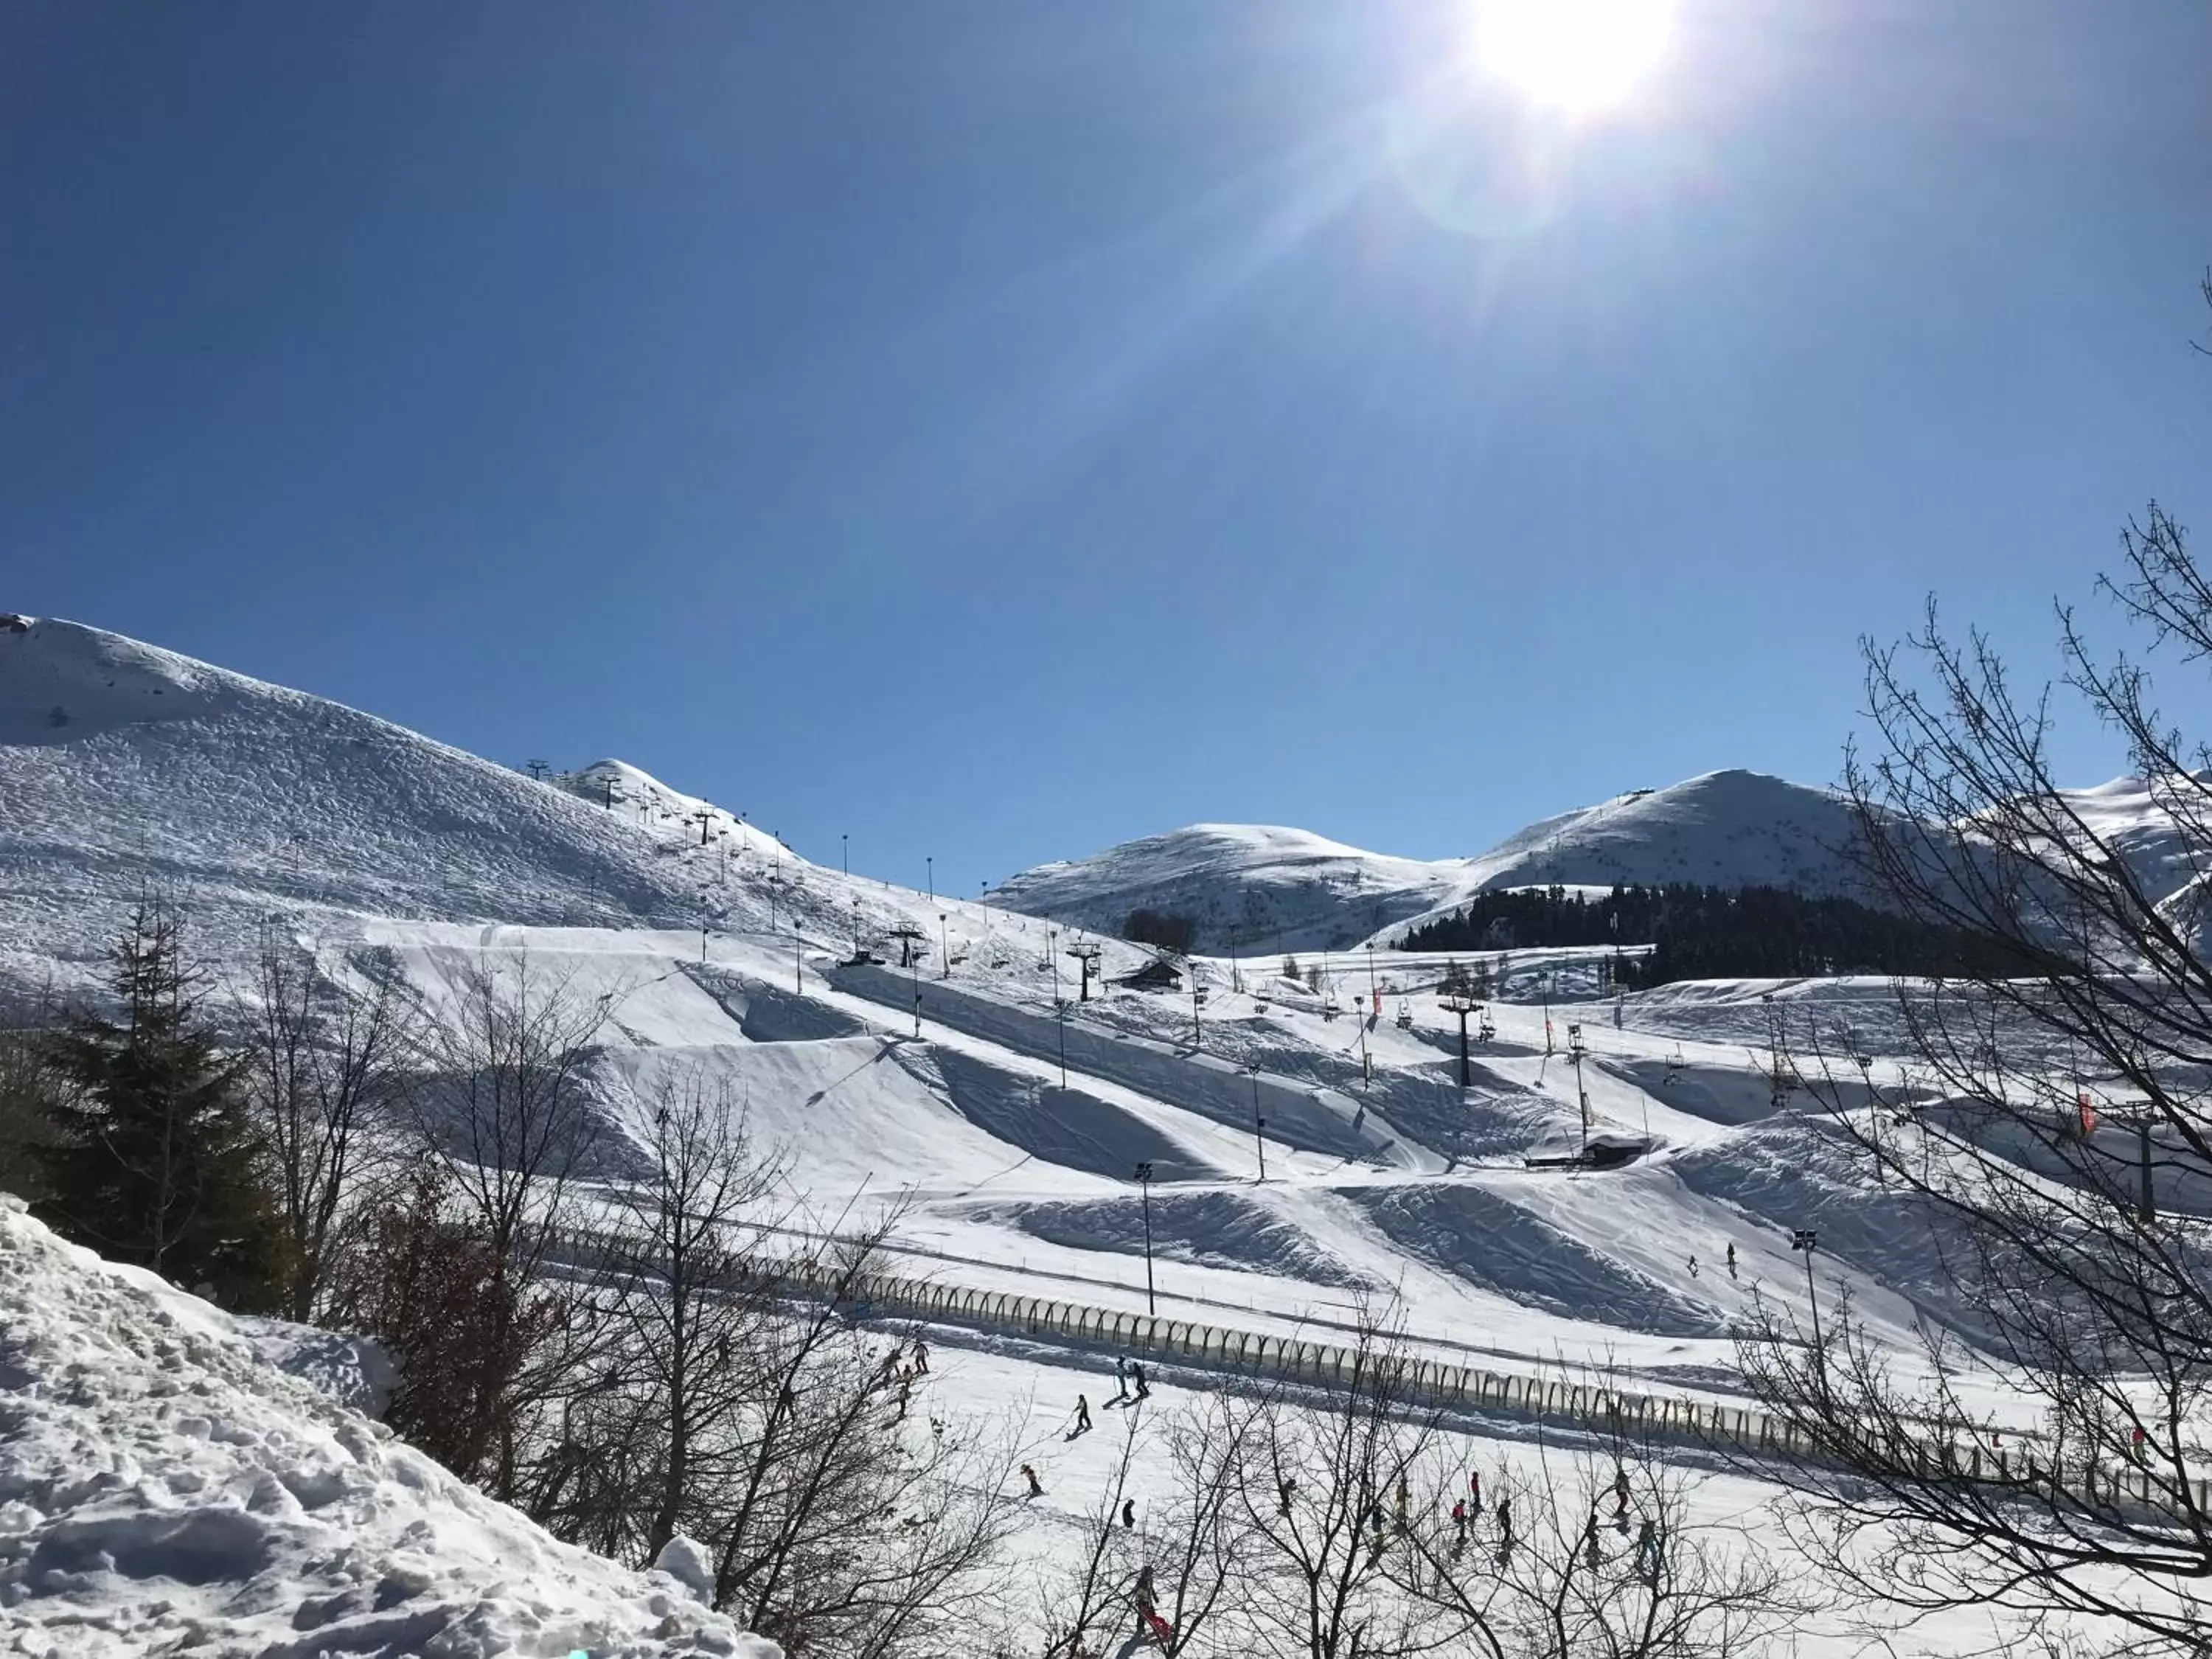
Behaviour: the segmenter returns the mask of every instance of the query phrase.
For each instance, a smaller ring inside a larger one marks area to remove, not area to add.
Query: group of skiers
[[[1116,1392],[1109,1404],[1139,1402],[1150,1397],[1149,1385],[1142,1364],[1123,1357],[1115,1358]],[[1079,1392],[1077,1397],[1073,1427],[1066,1437],[1071,1440],[1090,1431],[1093,1426],[1087,1395]]]

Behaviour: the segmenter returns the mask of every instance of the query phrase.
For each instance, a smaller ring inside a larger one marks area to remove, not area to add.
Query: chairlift
[[[1400,1030],[1412,1030],[1413,1024],[1413,1018],[1410,1001],[1401,998],[1398,1007],[1395,1023]]]
[[[1486,1044],[1495,1040],[1497,1034],[1495,1025],[1486,1008],[1480,1014],[1476,1036],[1479,1042]]]

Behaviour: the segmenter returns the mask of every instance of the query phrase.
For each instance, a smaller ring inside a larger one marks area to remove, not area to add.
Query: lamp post
[[[933,855],[926,855],[926,870],[928,895],[933,906],[934,902],[933,871]]]
[[[941,978],[949,979],[950,972],[949,935],[946,913],[939,912],[941,959]]]
[[[1067,1088],[1066,1043],[1066,1018],[1068,1006],[1065,1000],[1055,997],[1055,1006],[1059,1024],[1059,1040],[1060,1080],[1060,1086],[1064,1092]]]
[[[1249,1068],[1252,1078],[1255,1145],[1258,1164],[1257,1184],[1265,1182],[1264,1118],[1261,1115],[1259,1081],[1261,1067],[1255,1061]]]
[[[1139,1184],[1142,1195],[1148,1315],[1156,1316],[1157,1311],[1154,1289],[1152,1240],[1149,1216],[1149,1187],[1153,1178],[1153,1163],[1148,1160],[1139,1162],[1135,1167],[1135,1178]]]
[[[843,874],[849,877],[849,833],[841,832],[841,868]]]
[[[1793,1231],[1791,1248],[1795,1251],[1802,1251],[1804,1255],[1814,1330],[1816,1355],[1824,1352],[1819,1317],[1816,1287],[1813,1267],[1813,1256],[1817,1243],[1817,1231],[1811,1229],[1796,1229]]]

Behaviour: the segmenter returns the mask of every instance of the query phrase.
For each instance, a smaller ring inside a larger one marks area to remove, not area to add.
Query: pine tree
[[[199,1012],[199,982],[184,953],[179,919],[166,905],[143,900],[111,954],[111,981],[118,1018],[86,1012],[73,1019],[57,1048],[57,1070],[75,1086],[55,1112],[55,1145],[44,1151],[50,1199],[41,1209],[59,1231],[116,1261],[142,1266],[234,1310],[261,1310],[276,1303],[282,1238],[274,1204],[260,1177],[258,1150],[240,1088],[241,1060],[227,1055]]]

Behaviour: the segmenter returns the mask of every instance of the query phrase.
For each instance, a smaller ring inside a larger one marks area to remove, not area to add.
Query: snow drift
[[[175,1651],[277,1659],[337,1654],[488,1659],[492,1654],[775,1657],[779,1650],[702,1606],[675,1573],[631,1571],[554,1540],[514,1510],[481,1495],[358,1413],[270,1362],[266,1327],[233,1319],[146,1273],[115,1266],[60,1240],[0,1194],[0,1639],[14,1652],[84,1658]]]

